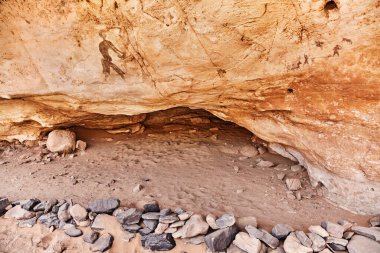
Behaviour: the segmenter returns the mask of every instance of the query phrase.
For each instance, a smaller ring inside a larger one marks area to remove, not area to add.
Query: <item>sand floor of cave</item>
[[[102,131],[76,129],[79,138],[88,142],[88,149],[72,159],[68,157],[58,158],[46,164],[24,163],[25,158],[37,154],[37,149],[20,148],[13,151],[8,155],[1,155],[0,160],[9,162],[0,166],[1,173],[0,194],[8,197],[13,200],[35,197],[42,199],[55,198],[71,198],[74,202],[86,205],[91,199],[113,197],[119,198],[124,206],[134,206],[138,201],[146,199],[155,199],[164,207],[174,208],[179,207],[206,215],[210,213],[220,215],[225,212],[232,212],[237,216],[256,216],[260,227],[270,229],[275,223],[287,223],[297,229],[306,230],[309,225],[318,224],[323,220],[335,221],[343,218],[366,224],[368,217],[356,215],[336,207],[317,194],[308,181],[307,172],[298,172],[303,184],[302,195],[313,196],[309,199],[293,200],[286,198],[286,187],[284,182],[277,179],[278,171],[273,168],[261,168],[255,167],[257,157],[244,159],[238,151],[243,145],[251,145],[251,134],[244,129],[231,125],[220,125],[216,140],[212,136],[216,133],[206,129],[199,129],[195,132],[184,129],[168,131],[161,129],[149,129],[139,135],[112,135]],[[16,223],[0,219],[0,244],[7,245],[12,241],[22,241],[23,247],[32,249],[32,239],[28,243],[21,239],[36,234],[44,235],[49,233],[42,228],[24,229],[17,228]],[[280,156],[267,153],[260,156],[277,164],[292,164],[292,162]],[[184,246],[175,249],[175,252],[185,249],[189,252],[205,252],[204,247],[193,248]],[[132,193],[135,184],[141,184],[145,187],[140,193]],[[114,242],[121,247],[123,244],[118,239]],[[234,166],[238,166],[239,172],[235,173]]]

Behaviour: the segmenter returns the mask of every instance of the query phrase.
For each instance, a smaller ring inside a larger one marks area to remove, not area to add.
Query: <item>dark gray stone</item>
[[[334,251],[345,251],[346,249],[346,247],[341,245],[332,243],[328,243],[328,245],[327,243],[328,247]]]
[[[167,251],[173,249],[176,245],[175,241],[171,234],[159,234],[161,235],[155,234],[147,234],[149,235],[142,236],[141,239],[142,246],[147,249],[154,251]]]
[[[82,231],[81,230],[74,227],[70,227],[72,228],[69,228],[64,231],[66,235],[67,235],[71,237],[78,237],[82,235]]]
[[[37,212],[40,211],[44,211],[47,204],[47,203],[46,201],[42,201],[33,208],[33,211]]]
[[[92,251],[95,252],[103,252],[111,248],[113,241],[113,236],[108,233],[105,234],[104,234],[99,238],[97,239],[91,248]]]
[[[281,239],[285,239],[290,233],[294,231],[294,229],[290,226],[286,224],[276,224],[272,229],[272,235],[278,239],[281,240]]]
[[[380,252],[380,244],[375,241],[363,236],[359,235],[354,235],[347,245],[348,252],[351,253],[376,253]]]
[[[123,228],[127,231],[132,233],[136,233],[142,228],[137,224],[134,224],[130,225],[123,225]]]
[[[21,221],[20,221],[18,225],[19,227],[24,228],[29,228],[33,227],[36,223],[37,222],[37,218],[35,217],[27,220]]]
[[[207,246],[211,251],[216,252],[222,251],[226,250],[233,241],[236,235],[239,231],[238,227],[235,225],[231,226],[233,227],[229,227],[222,229],[216,230],[216,231],[207,235],[206,235],[204,239]]]
[[[144,213],[155,212],[160,212],[160,208],[157,202],[154,201],[150,203],[146,203],[143,207],[144,211]]]
[[[145,220],[142,222],[146,225],[145,226],[152,230],[155,230],[159,222],[157,221],[159,220]]]
[[[99,232],[95,231],[90,231],[83,235],[83,241],[87,243],[93,244],[98,238],[99,236]]]
[[[47,213],[49,214],[44,214],[40,216],[38,220],[39,220],[40,223],[48,227],[54,226],[56,228],[60,227],[59,226],[60,220],[58,218],[57,214],[51,213]]]
[[[143,236],[147,235],[151,233],[152,233],[153,230],[147,227],[144,228],[139,230],[138,233]]]
[[[234,215],[232,214],[223,214],[220,218],[216,219],[215,224],[220,228],[224,228],[229,227],[235,224],[236,221]]]
[[[115,209],[119,207],[120,203],[121,202],[117,199],[112,198],[108,199],[100,199],[93,201],[89,203],[88,208],[92,211],[90,212],[99,213],[105,213],[109,214],[113,212]]]
[[[173,223],[177,221],[179,221],[179,219],[176,213],[173,213],[168,215],[162,216],[160,216],[159,221],[160,223],[169,224]]]
[[[266,231],[262,229],[258,229],[250,225],[245,227],[246,231],[250,234],[249,235],[256,238],[260,240],[266,244],[273,249],[277,248],[279,245],[279,240]]]
[[[130,225],[139,223],[140,220],[142,216],[142,210],[134,208],[127,209],[129,210],[119,212],[116,216],[117,219],[119,223],[120,223],[123,225]]]
[[[29,199],[27,202],[21,205],[22,208],[29,211],[33,211],[33,208],[42,201],[38,200],[40,199]]]
[[[6,211],[6,207],[10,205],[11,203],[8,199],[8,198],[3,197],[1,198],[0,199],[0,215],[3,215]]]

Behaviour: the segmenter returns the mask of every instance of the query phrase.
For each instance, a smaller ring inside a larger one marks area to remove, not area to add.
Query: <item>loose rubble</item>
[[[112,218],[118,222],[123,230],[122,240],[129,243],[139,232],[142,247],[154,251],[167,251],[173,249],[176,245],[175,239],[184,239],[186,244],[205,244],[210,252],[243,253],[311,253],[315,252],[328,253],[339,251],[344,251],[350,253],[380,253],[380,240],[379,217],[375,216],[368,222],[372,227],[356,226],[354,222],[340,220],[336,222],[326,221],[310,226],[307,231],[296,231],[288,224],[276,224],[270,232],[258,227],[256,217],[236,217],[231,213],[224,214],[218,217],[210,213],[207,217],[177,208],[174,212],[170,209],[161,209],[156,201],[152,201],[139,207],[120,207],[120,200],[111,198],[95,200],[89,203],[87,208],[70,200],[59,200],[53,199],[47,200],[31,199],[11,202],[6,197],[0,197],[0,216],[9,219],[17,219],[19,228],[31,228],[37,223],[47,226],[50,230],[61,229],[69,237],[82,237],[83,241],[88,244],[93,252],[104,252],[112,247],[114,236],[104,231],[107,225],[107,219]],[[83,230],[86,226],[91,229]]]

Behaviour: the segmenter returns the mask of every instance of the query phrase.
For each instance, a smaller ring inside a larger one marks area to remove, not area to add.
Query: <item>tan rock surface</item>
[[[56,126],[77,125],[95,128],[120,128],[143,121],[145,113],[177,106],[186,106],[205,109],[225,120],[232,121],[247,128],[263,140],[280,144],[307,169],[314,183],[321,182],[329,189],[328,197],[342,207],[359,212],[378,213],[380,209],[380,117],[379,28],[380,10],[378,1],[336,1],[337,9],[325,8],[325,1],[282,0],[273,2],[244,0],[164,1],[132,0],[128,1],[93,0],[85,1],[56,1],[50,0],[34,1],[12,0],[0,2],[0,9],[0,139],[36,139],[39,134]]]

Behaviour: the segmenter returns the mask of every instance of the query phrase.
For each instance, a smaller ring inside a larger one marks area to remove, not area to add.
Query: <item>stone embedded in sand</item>
[[[9,210],[5,213],[4,218],[9,219],[9,218],[13,218],[19,220],[24,220],[33,218],[35,215],[35,213],[33,212],[28,211],[24,209],[19,205],[17,205]]]
[[[243,232],[239,232],[236,236],[234,242],[233,240],[233,244],[237,246],[239,248],[247,252],[248,253],[260,253],[261,249],[261,241],[248,235],[247,233]]]
[[[301,183],[299,179],[293,178],[289,178],[285,180],[287,187],[290,191],[296,191],[302,188]]]
[[[317,252],[321,251],[326,248],[326,243],[324,239],[319,235],[315,233],[307,233],[308,236],[312,242],[312,247],[313,251]]]
[[[311,248],[313,243],[307,235],[302,231],[296,231],[295,234],[297,238],[301,243],[303,245],[309,248]]]
[[[342,238],[343,236],[344,231],[344,227],[338,224],[331,222],[327,221],[323,221],[322,223],[321,221],[321,227],[322,227],[331,235],[337,238]]]
[[[84,242],[92,244],[97,240],[99,236],[99,232],[91,230],[91,231],[88,232],[84,234],[82,238]]]
[[[119,223],[120,223],[123,225],[130,225],[139,223],[139,222],[141,219],[143,211],[139,209],[133,208],[128,209],[128,210],[118,213],[116,217]]]
[[[49,151],[54,152],[62,153],[66,153],[66,154],[74,152],[76,147],[76,135],[74,132],[67,130],[54,130],[49,133],[48,138],[46,144]]]
[[[176,245],[175,241],[171,234],[159,234],[161,235],[155,234],[148,234],[150,235],[142,236],[141,238],[141,242],[143,247],[150,250],[155,251],[167,251],[173,249]]]
[[[87,219],[88,213],[86,209],[80,205],[78,204],[76,204],[69,208],[69,210],[70,214],[77,224],[80,222],[85,221]]]
[[[313,249],[303,246],[297,238],[294,233],[295,232],[293,232],[289,234],[284,243],[284,249],[286,253],[313,253]]]
[[[353,226],[351,230],[357,234],[367,237],[378,242],[380,242],[380,228],[379,230],[375,228],[370,228],[358,226]]]
[[[290,233],[294,231],[294,230],[290,225],[284,224],[276,224],[272,229],[272,235],[278,239],[280,240],[286,238]]]
[[[250,145],[247,145],[245,146],[240,149],[240,153],[244,156],[249,157],[254,157],[258,155],[258,151],[257,150],[254,146]]]
[[[111,198],[107,199],[100,199],[93,201],[89,203],[88,207],[92,212],[99,213],[112,213],[115,209],[119,207],[120,203],[121,202],[117,199]]]
[[[192,216],[191,216],[189,220],[187,221],[183,227],[182,234],[182,238],[187,238],[194,237],[198,235],[202,235],[206,234],[209,228],[209,227],[208,223],[204,220],[203,216],[196,214]]]
[[[85,151],[87,146],[87,143],[81,140],[77,140],[76,143],[76,149],[81,151]]]
[[[104,234],[96,240],[91,249],[94,252],[103,252],[111,248],[113,241],[113,236],[108,233]]]
[[[279,245],[279,240],[266,231],[262,229],[258,229],[252,226],[246,226],[246,230],[249,234],[250,236],[258,239],[265,243],[273,249],[277,248]]]
[[[37,218],[35,217],[27,220],[24,220],[19,222],[18,225],[21,228],[29,228],[33,227],[36,223],[37,222]]]
[[[268,168],[274,166],[274,165],[273,163],[269,161],[262,160],[260,161],[255,165],[258,167]]]
[[[325,229],[318,225],[314,225],[316,226],[310,226],[308,229],[309,231],[318,235],[322,237],[324,237],[324,238],[329,236],[329,234]]]
[[[376,227],[380,227],[380,215],[378,216],[374,216],[376,217],[371,218],[369,222],[370,222],[371,226]],[[0,209],[1,211],[1,207]]]
[[[235,216],[232,214],[224,214],[219,218],[215,221],[215,222],[219,229],[220,228],[224,228],[229,227],[235,224]]]
[[[379,243],[364,236],[358,235],[354,235],[347,245],[347,250],[348,248],[349,253],[376,253],[380,252],[380,243]]]
[[[229,246],[233,241],[236,235],[239,231],[236,225],[231,226],[233,227],[229,227],[222,229],[217,230],[205,236],[205,242],[207,246],[212,252],[216,252],[223,251],[229,247]]]
[[[29,211],[33,211],[33,209],[36,205],[40,203],[41,201],[37,199],[29,199],[28,201],[21,205],[22,208]]]
[[[64,233],[71,237],[78,237],[82,235],[82,231],[81,230],[74,227],[67,229],[63,232],[66,232]]]

